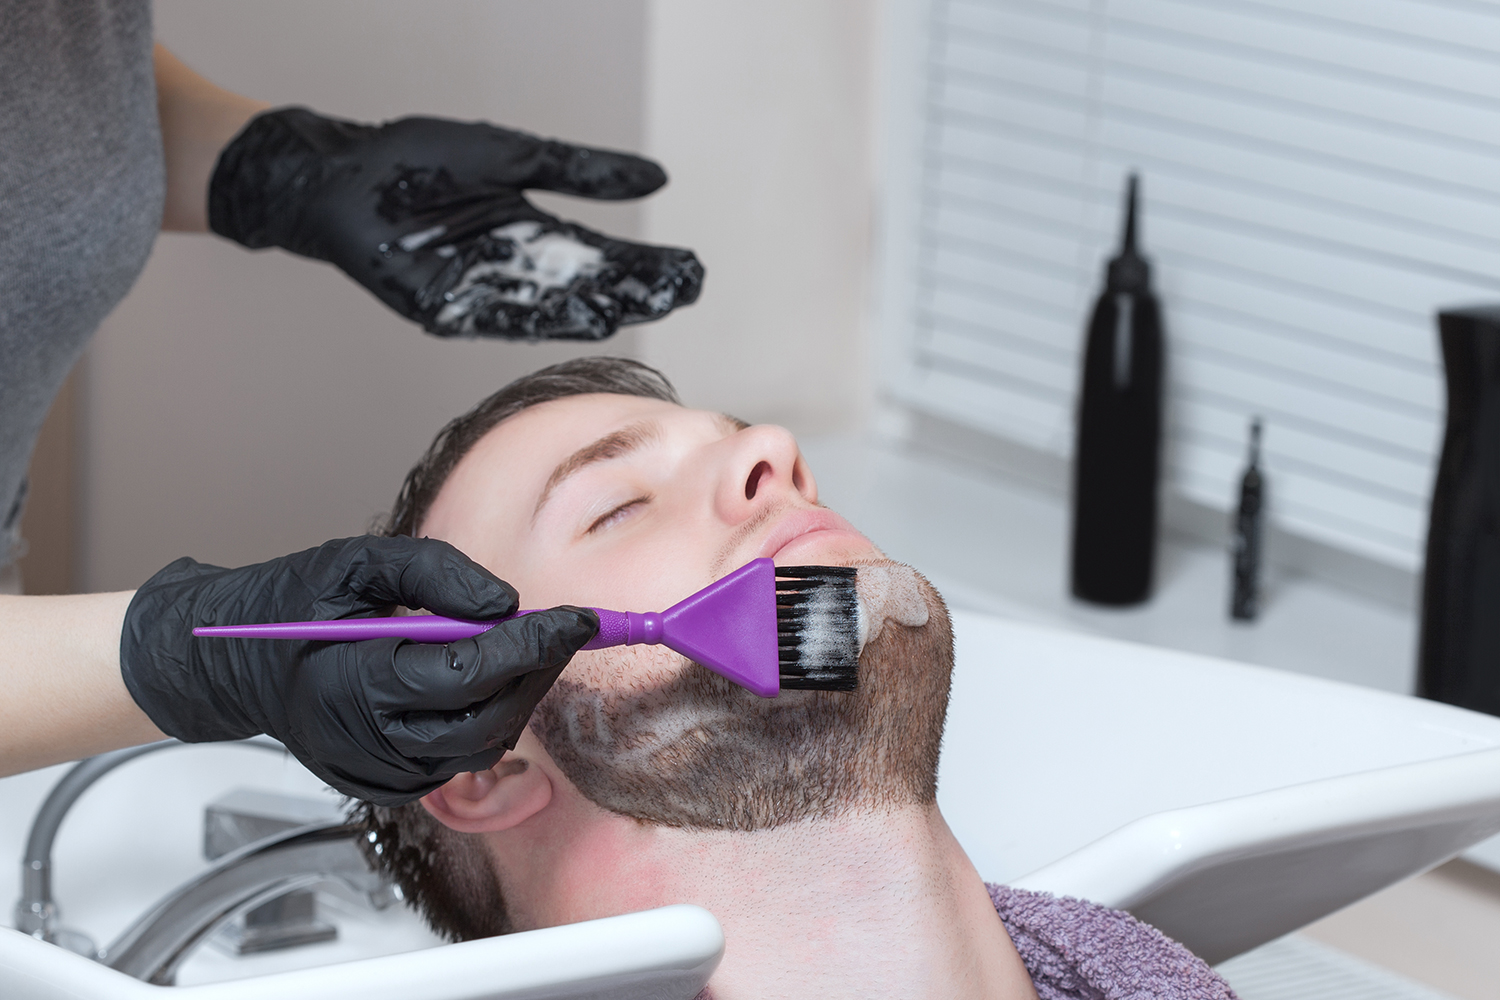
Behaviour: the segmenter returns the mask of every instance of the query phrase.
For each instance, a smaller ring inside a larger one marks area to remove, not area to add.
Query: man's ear
[[[468,833],[495,832],[510,829],[536,814],[548,805],[553,795],[552,782],[543,769],[522,758],[509,753],[490,770],[456,775],[444,785],[421,799],[422,806],[442,824],[455,831]]]

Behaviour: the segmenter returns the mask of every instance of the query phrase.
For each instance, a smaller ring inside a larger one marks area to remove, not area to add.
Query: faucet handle
[[[285,794],[241,787],[233,789],[205,806],[203,852],[206,860],[212,861],[257,840],[311,823],[340,821],[344,814],[335,800]]]

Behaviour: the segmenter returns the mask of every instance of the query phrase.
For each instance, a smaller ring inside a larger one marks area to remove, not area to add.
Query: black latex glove
[[[191,629],[201,625],[313,620],[381,615],[400,605],[471,620],[499,619],[517,610],[517,592],[450,545],[436,540],[366,536],[329,542],[317,548],[244,568],[224,569],[181,558],[140,587],[127,610],[121,645],[122,674],[132,697],[162,731],[186,742],[229,741],[265,732],[279,740],[313,772],[344,794],[391,806],[420,797],[459,772],[489,769],[515,744],[532,712],[574,653],[598,631],[598,617],[590,610],[564,607],[530,614],[496,626],[475,638],[440,646],[387,638],[348,643],[192,637]]]
[[[698,297],[704,270],[691,251],[618,241],[551,216],[528,203],[522,191],[535,189],[606,200],[637,198],[663,186],[667,175],[652,161],[624,153],[575,146],[485,124],[413,117],[374,126],[323,117],[302,107],[271,110],[255,117],[221,154],[209,190],[209,223],[214,232],[252,248],[275,246],[337,265],[391,307],[438,336],[602,340],[622,325],[657,319]]]

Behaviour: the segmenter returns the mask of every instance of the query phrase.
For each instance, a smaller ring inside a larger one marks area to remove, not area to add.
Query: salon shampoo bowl
[[[1231,958],[1451,858],[1500,830],[1500,719],[1440,704],[1259,667],[954,611],[957,658],[938,797],[947,820],[985,879],[1124,908],[1181,941],[1212,964]]]
[[[708,911],[692,905],[676,905],[631,914],[394,955],[225,982],[179,988],[149,985],[60,948],[8,929],[0,929],[0,994],[9,1000],[331,1000],[352,996],[364,1000],[678,1000],[690,1000],[701,990],[722,956],[724,941],[721,926]]]

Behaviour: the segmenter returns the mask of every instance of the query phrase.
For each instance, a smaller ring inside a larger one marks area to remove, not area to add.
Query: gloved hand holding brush
[[[226,569],[182,559],[168,565],[137,591],[126,614],[120,649],[121,670],[131,697],[162,732],[188,742],[240,739],[264,732],[283,742],[311,771],[343,793],[382,805],[402,804],[435,789],[459,772],[488,769],[516,742],[535,707],[576,651],[596,634],[599,619],[590,610],[562,607],[504,622],[474,638],[439,646],[387,639],[345,643],[309,642],[231,643],[194,639],[192,627],[225,622],[362,617],[387,613],[397,604],[473,620],[497,620],[517,610],[516,591],[445,542],[425,539],[357,537],[243,568]]]
[[[209,224],[214,232],[252,248],[274,246],[335,264],[401,314],[439,336],[598,340],[613,334],[618,326],[656,319],[697,298],[704,271],[692,251],[618,241],[562,220],[534,207],[523,194],[529,188],[610,201],[641,197],[663,186],[667,176],[656,163],[636,156],[558,142],[485,124],[413,117],[373,126],[324,117],[304,108],[290,107],[260,113],[222,150],[209,187]]]

